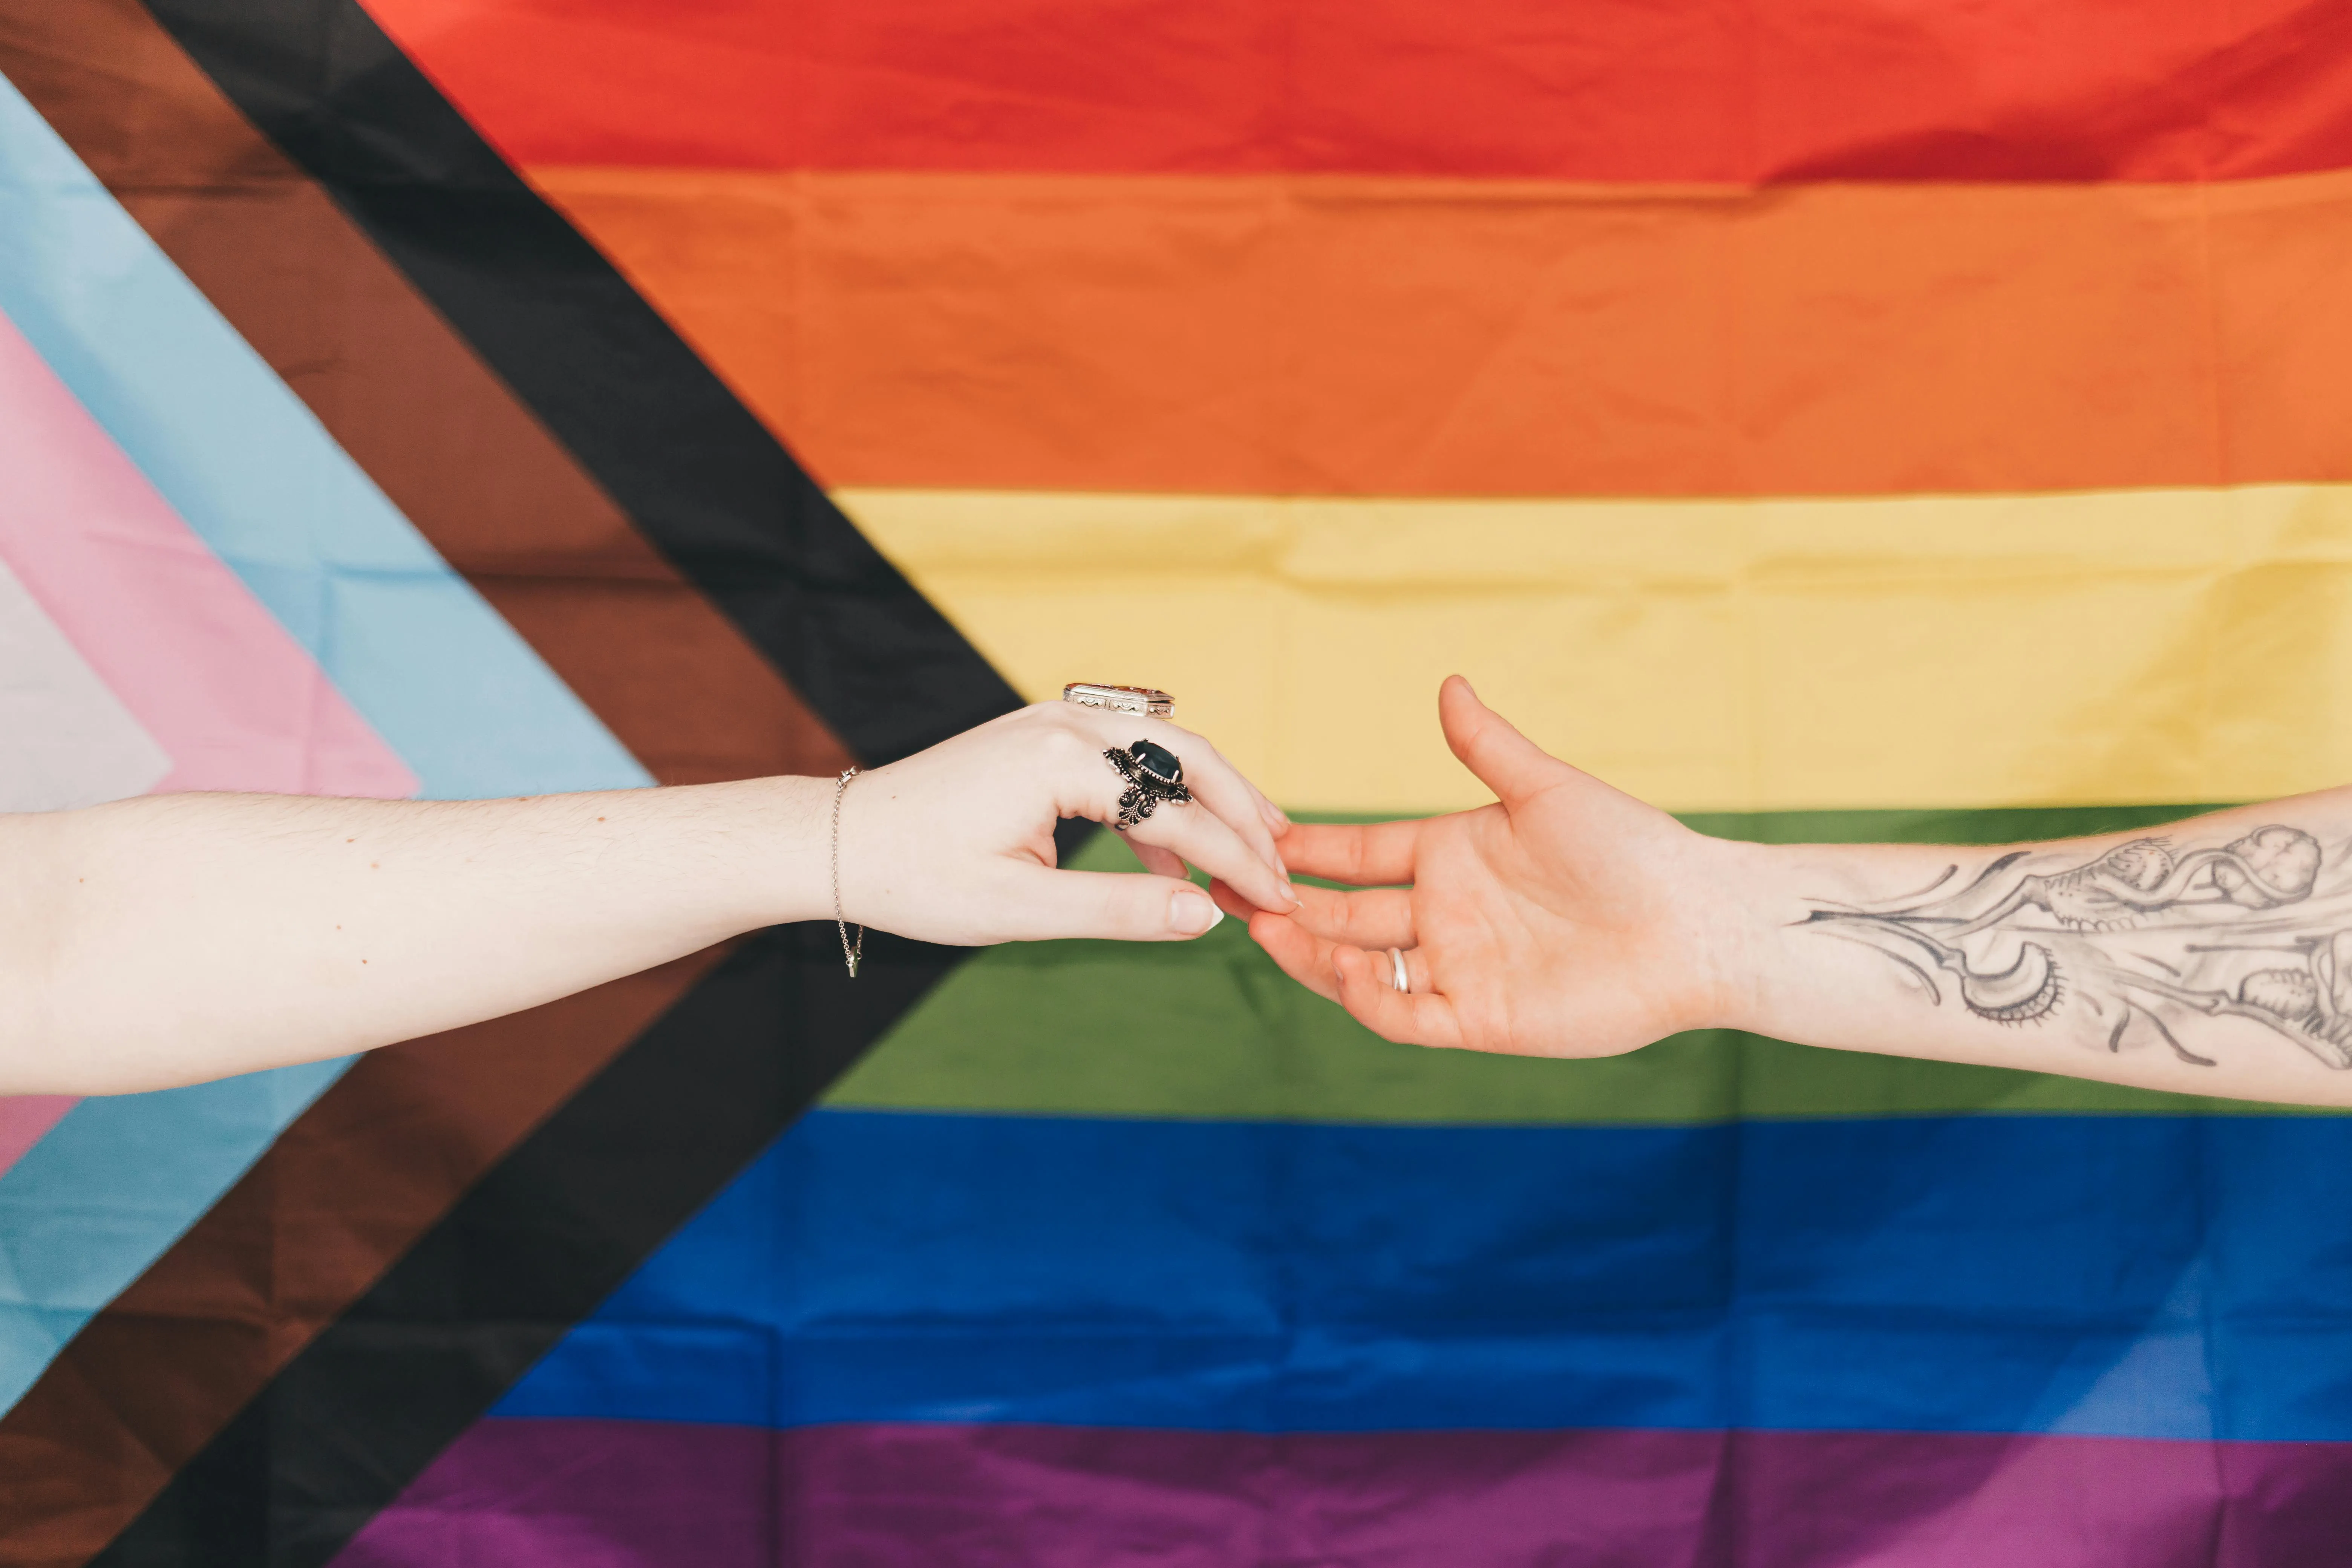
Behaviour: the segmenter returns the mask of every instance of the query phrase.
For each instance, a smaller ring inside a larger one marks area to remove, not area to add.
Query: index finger
[[[1276,842],[1285,864],[1294,875],[1309,875],[1357,886],[1402,885],[1412,880],[1414,853],[1423,822],[1417,819],[1370,824],[1296,824]]]
[[[1172,724],[1169,726],[1181,740],[1173,748],[1187,768],[1187,783],[1194,794],[1280,875],[1285,871],[1274,841],[1264,795],[1204,737]]]

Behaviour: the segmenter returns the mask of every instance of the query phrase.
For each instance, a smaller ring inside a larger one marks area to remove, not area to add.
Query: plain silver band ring
[[[1391,963],[1391,982],[1393,989],[1400,993],[1410,993],[1411,986],[1404,958],[1400,948],[1392,947],[1387,951]]]

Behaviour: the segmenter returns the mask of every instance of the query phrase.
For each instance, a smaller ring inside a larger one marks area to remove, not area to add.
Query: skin
[[[2293,1103],[2352,1105],[2352,1075],[2247,1010],[2200,1010],[2126,984],[2100,994],[2094,960],[2149,980],[2162,975],[2127,950],[2166,940],[2263,947],[2246,963],[2298,966],[2346,921],[2341,877],[2352,842],[2352,790],[2342,789],[2212,816],[2169,829],[2189,868],[2191,850],[2288,826],[2327,848],[2333,886],[2275,910],[2236,910],[2204,883],[2196,899],[2116,936],[2064,931],[2047,910],[2029,906],[2005,916],[2011,929],[1972,940],[2007,943],[2001,963],[2030,941],[2059,952],[2068,979],[2063,1002],[2037,1021],[2003,1023],[1974,1013],[1915,941],[1842,911],[1896,907],[1905,894],[2081,866],[2146,833],[1997,849],[1910,846],[1760,846],[1709,838],[1536,747],[1455,676],[1440,691],[1440,721],[1454,754],[1498,796],[1496,805],[1431,818],[1358,826],[1296,825],[1276,840],[1291,871],[1350,885],[1342,892],[1302,886],[1295,910],[1260,908],[1234,887],[1212,889],[1284,970],[1391,1041],[1494,1052],[1573,1058],[1621,1055],[1679,1030],[1728,1026],[1821,1047],[2029,1068],[2170,1090]],[[1393,989],[1389,948],[1402,950],[1411,992]],[[1968,920],[1911,928],[1950,935]]]
[[[780,777],[709,785],[475,802],[432,803],[209,795],[144,798],[80,810],[0,818],[0,1093],[99,1094],[159,1088],[364,1050],[531,1006],[774,923],[833,919],[832,779]],[[971,945],[1066,936],[1179,942],[1202,934],[1223,917],[1192,884],[1167,880],[1198,866],[1265,908],[1294,903],[1272,837],[1288,823],[1202,738],[1170,723],[1051,702],[1019,710],[852,781],[842,799],[839,868],[847,920],[927,942]],[[1111,820],[1123,783],[1102,753],[1146,737],[1178,754],[1195,801],[1161,807],[1128,837],[1157,877],[1056,870],[1052,832],[1062,816]]]

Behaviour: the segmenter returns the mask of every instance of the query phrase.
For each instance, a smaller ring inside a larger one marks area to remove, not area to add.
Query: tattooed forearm
[[[1965,881],[1957,864],[1929,889],[1878,904],[1817,901],[1803,928],[1871,946],[1906,973],[1924,998],[2005,1026],[2059,1030],[2115,1053],[2139,1047],[2166,1048],[2184,1061],[2210,1068],[2226,1053],[2293,1043],[2332,1069],[2352,1069],[2352,853],[2294,826],[2273,824],[2222,840],[2179,843],[2159,837],[2137,839],[2095,854],[2022,850],[1999,857]]]

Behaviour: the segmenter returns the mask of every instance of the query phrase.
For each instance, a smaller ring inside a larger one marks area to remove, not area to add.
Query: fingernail
[[[1174,893],[1170,903],[1171,926],[1181,933],[1194,935],[1206,932],[1222,921],[1224,915],[1207,899],[1194,891]]]
[[[1303,900],[1290,881],[1286,878],[1281,884],[1282,890],[1294,909],[1303,904]]]
[[[1262,817],[1277,836],[1286,831],[1290,825],[1290,818],[1272,803],[1262,799],[1260,803]]]

